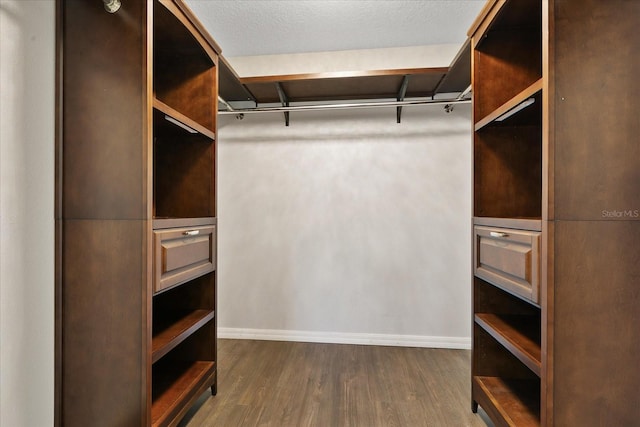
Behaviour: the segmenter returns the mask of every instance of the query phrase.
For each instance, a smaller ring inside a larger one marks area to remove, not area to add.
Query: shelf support
[[[281,103],[283,107],[289,107],[289,100],[280,83],[281,82],[276,82],[275,84]],[[289,127],[289,120],[290,112],[285,110],[284,114],[285,122],[285,126]]]
[[[399,91],[397,97],[397,101],[399,102],[404,101],[409,81],[410,76],[408,75],[404,75]],[[398,106],[399,107],[396,107],[397,124],[401,123],[402,107],[403,106]]]

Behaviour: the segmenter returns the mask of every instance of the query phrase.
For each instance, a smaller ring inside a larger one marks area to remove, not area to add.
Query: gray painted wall
[[[54,375],[54,112],[54,21],[54,1],[2,0],[0,6],[0,231],[0,425],[10,427],[36,427],[53,425]]]
[[[441,105],[404,108],[402,124],[395,123],[395,108],[291,113],[291,127],[285,127],[282,114],[246,115],[243,121],[225,115],[219,127],[219,324],[221,335],[331,342],[381,343],[465,348],[470,346],[470,252],[471,180],[470,105],[458,105],[452,114],[445,114]]]

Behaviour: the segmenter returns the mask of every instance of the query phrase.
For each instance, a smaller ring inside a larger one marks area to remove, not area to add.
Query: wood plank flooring
[[[306,426],[331,427],[353,426],[416,427],[422,426],[445,427],[486,427],[481,416],[471,413],[470,392],[470,352],[463,350],[434,349],[243,340],[219,340],[218,358],[219,362],[218,395],[213,397],[208,393],[202,396],[199,404],[180,424],[185,427],[240,426],[258,426],[291,427]]]

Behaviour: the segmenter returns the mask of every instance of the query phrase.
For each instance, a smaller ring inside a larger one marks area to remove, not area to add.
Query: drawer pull
[[[199,234],[200,230],[188,230],[190,231],[185,231],[184,230],[183,235],[188,236],[194,236]]]
[[[491,237],[495,237],[504,238],[509,236],[509,234],[503,232],[499,232],[491,231],[490,234]]]

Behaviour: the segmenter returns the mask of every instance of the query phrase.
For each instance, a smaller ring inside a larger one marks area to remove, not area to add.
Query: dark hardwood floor
[[[486,426],[481,416],[471,413],[470,392],[470,351],[458,350],[307,343],[241,340],[219,340],[218,358],[219,362],[218,394],[214,398],[207,392],[181,423],[182,427],[243,426],[272,426],[276,427],[303,426],[335,427],[342,426],[400,426],[407,427],[430,426],[439,427]]]

